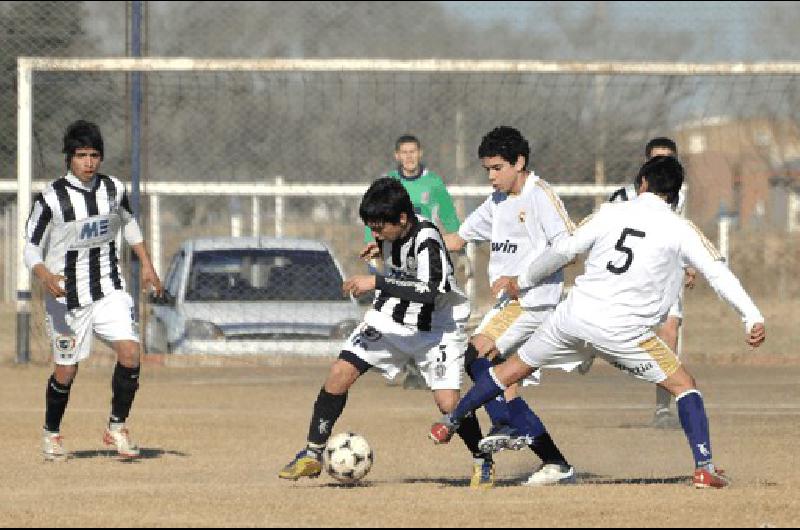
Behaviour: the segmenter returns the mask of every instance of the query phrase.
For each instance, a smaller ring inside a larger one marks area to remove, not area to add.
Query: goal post
[[[165,149],[182,150],[181,140],[191,144],[226,140],[238,126],[242,132],[232,139],[237,146],[256,144],[251,150],[242,148],[234,153],[247,168],[224,175],[195,149],[196,165],[180,160],[165,170],[163,153],[143,169],[142,192],[156,202],[146,223],[150,234],[160,234],[161,217],[170,211],[159,200],[190,198],[257,197],[274,199],[275,234],[284,234],[279,220],[291,211],[290,200],[311,197],[353,200],[365,186],[362,180],[379,175],[392,148],[385,139],[421,129],[426,152],[439,162],[449,156],[444,174],[468,181],[447,181],[452,196],[475,199],[488,193],[478,168],[468,169],[463,152],[493,125],[517,125],[534,143],[533,164],[564,198],[601,198],[626,181],[640,161],[644,140],[653,135],[676,135],[686,156],[706,154],[711,143],[727,138],[719,123],[745,127],[753,139],[742,151],[753,145],[753,157],[778,162],[790,158],[798,131],[784,121],[798,122],[800,63],[707,63],[564,62],[437,59],[403,60],[377,59],[318,59],[96,58],[19,57],[17,73],[18,91],[16,213],[18,232],[24,228],[31,205],[35,150],[40,149],[34,141],[37,75],[47,73],[112,91],[116,82],[103,76],[137,72],[157,77],[159,92],[150,98],[152,130],[174,124],[173,136],[159,136],[157,144],[172,142]],[[31,279],[22,262],[24,240],[16,238],[17,360],[25,363],[30,357]],[[256,166],[296,164],[304,156],[298,175],[284,175],[284,184],[274,183],[281,168]],[[69,91],[69,82],[55,78],[45,83],[50,98]],[[259,218],[267,216],[258,200],[249,207],[255,233],[260,233]],[[206,121],[192,122],[192,111],[179,106],[187,101],[208,115]],[[39,162],[40,179],[55,178],[50,162]],[[203,129],[221,118],[227,120],[219,136]],[[732,168],[742,164],[727,152],[718,162]],[[336,167],[348,162],[343,174],[326,175],[326,166]],[[103,128],[106,109],[89,113]],[[725,196],[724,201],[740,200],[742,208],[749,207],[746,199]],[[592,206],[581,202],[578,217]],[[108,109],[127,102],[109,101]],[[339,125],[348,132],[337,138]],[[115,125],[125,122],[115,113]],[[61,132],[48,131],[50,140]]]

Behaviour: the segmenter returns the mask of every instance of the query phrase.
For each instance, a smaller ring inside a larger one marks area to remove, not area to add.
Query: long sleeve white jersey
[[[561,200],[544,180],[532,173],[528,177],[520,194],[514,195],[496,192],[491,195],[473,212],[469,215],[459,229],[459,236],[466,241],[489,241],[491,245],[488,272],[490,284],[502,276],[518,276],[525,273],[531,263],[539,257],[547,247],[573,231],[574,227]],[[563,287],[563,272],[559,270],[535,285],[521,290],[519,303],[526,308],[556,305],[560,299]]]
[[[652,193],[645,193],[632,200],[619,203],[606,203],[578,227],[572,236],[559,240],[545,258],[532,266],[527,277],[531,282],[574,258],[578,254],[588,252],[584,274],[578,277],[567,301],[570,305],[571,314],[584,322],[602,336],[611,339],[635,338],[659,323],[678,295],[682,285],[684,263],[694,267],[704,275],[717,293],[737,310],[744,320],[748,333],[754,323],[764,321],[763,316],[726,265],[718,251],[692,223],[676,214],[664,200]]]
[[[58,299],[72,310],[99,300],[115,290],[125,290],[125,284],[119,263],[119,250],[115,241],[123,228],[126,241],[132,245],[140,243],[143,239],[127,199],[124,186],[118,178],[99,174],[87,186],[71,173],[52,182],[41,194],[35,197],[31,213],[27,222],[25,260],[29,270],[42,261],[51,273],[64,276],[65,299]]]

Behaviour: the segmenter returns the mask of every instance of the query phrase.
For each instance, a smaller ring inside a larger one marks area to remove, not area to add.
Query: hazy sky
[[[689,59],[696,61],[757,61],[766,59],[761,37],[767,29],[762,15],[768,10],[784,20],[788,17],[800,19],[800,3],[792,2],[558,2],[565,21],[575,21],[591,17],[598,4],[602,4],[607,19],[615,31],[627,32],[644,29],[688,32],[699,44]],[[456,12],[476,23],[490,24],[499,22],[519,28],[530,27],[530,31],[546,34],[556,40],[567,44],[566,38],[553,16],[554,6],[552,2],[472,2],[454,1],[441,3],[446,9]],[[800,50],[790,55],[782,57],[787,60],[800,59]]]

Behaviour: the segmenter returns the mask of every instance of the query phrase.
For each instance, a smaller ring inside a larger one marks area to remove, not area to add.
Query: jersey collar
[[[402,166],[398,165],[397,172],[401,179],[408,180],[415,180],[423,176],[426,172],[426,167],[422,164],[420,164],[419,169],[417,174],[409,176],[407,176],[403,173]]]
[[[660,207],[672,210],[671,205],[667,203],[664,199],[653,193],[649,192],[644,192],[646,193],[639,194],[634,200],[644,201],[646,204],[651,204],[655,207]]]
[[[85,184],[70,171],[69,171],[65,177],[68,184],[72,187],[80,191],[93,191],[96,189],[99,182],[99,178],[96,174],[89,183]]]

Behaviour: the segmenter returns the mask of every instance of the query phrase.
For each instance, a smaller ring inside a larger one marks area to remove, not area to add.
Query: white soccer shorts
[[[459,390],[461,386],[464,366],[464,356],[468,339],[465,328],[469,315],[469,311],[454,310],[455,314],[449,325],[433,329],[429,332],[420,331],[393,321],[390,316],[370,309],[360,324],[342,346],[342,350],[351,352],[383,373],[387,379],[394,379],[409,359],[413,359],[418,366],[428,386],[433,390]]]
[[[638,338],[615,341],[611,341],[593,335],[591,328],[569,314],[569,305],[563,302],[529,341],[520,348],[519,355],[522,361],[531,366],[538,368],[569,363],[580,363],[594,356],[603,358],[613,366],[637,378],[654,383],[660,383],[678,370],[681,365],[680,361],[670,348],[651,331],[645,331]]]
[[[93,334],[97,334],[102,340],[110,342],[125,340],[140,342],[134,327],[133,312],[133,300],[129,294],[120,290],[116,290],[101,299],[84,307],[68,310],[66,304],[58,302],[50,296],[46,296],[46,326],[50,340],[55,364],[61,365],[76,365],[90,356]]]
[[[554,306],[544,306],[540,308],[523,308],[517,300],[506,299],[500,301],[490,310],[486,313],[474,334],[487,336],[493,340],[502,357],[506,358],[516,352],[536,331],[554,310]],[[541,371],[536,371],[522,382],[523,386],[538,385],[541,380]],[[559,368],[566,371],[571,371],[577,367],[579,363],[569,363],[565,365],[551,366],[547,368]]]

